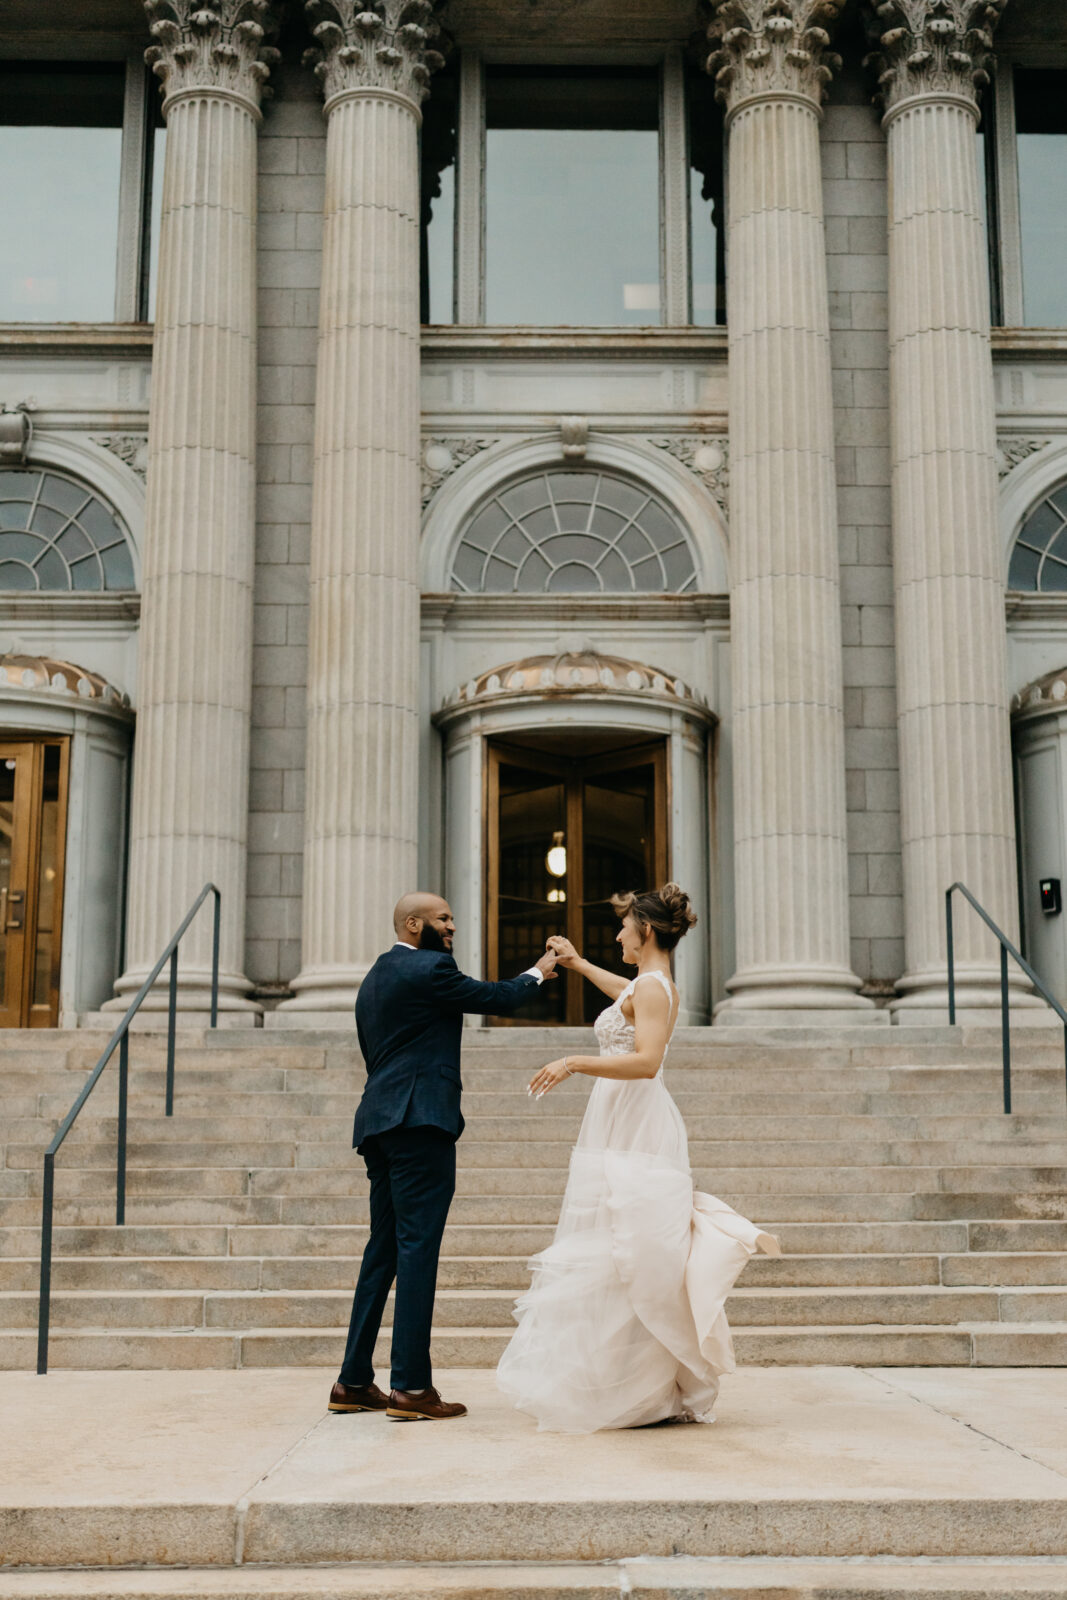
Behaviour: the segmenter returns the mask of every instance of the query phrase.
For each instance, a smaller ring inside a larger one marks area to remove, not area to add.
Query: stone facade
[[[6,642],[103,670],[131,694],[136,710],[126,966],[118,994],[134,988],[205,877],[224,888],[224,1003],[238,1009],[345,1013],[385,933],[385,902],[416,876],[471,897],[470,925],[481,928],[482,864],[456,844],[457,765],[436,715],[464,683],[506,662],[577,647],[661,666],[698,690],[715,724],[701,797],[680,731],[648,717],[649,735],[679,740],[675,855],[702,865],[712,928],[691,1020],[884,1019],[937,1012],[944,998],[939,896],[962,876],[1011,932],[1017,924],[1008,695],[1067,657],[1067,620],[1050,596],[1020,603],[1001,624],[1007,548],[1029,506],[1067,473],[1067,342],[990,326],[973,129],[999,35],[1033,0],[907,0],[840,19],[834,0],[714,0],[706,43],[664,5],[647,18],[666,59],[662,159],[678,148],[682,47],[706,63],[720,92],[728,144],[729,325],[572,330],[429,327],[418,331],[419,120],[443,47],[461,51],[457,279],[460,308],[477,305],[476,190],[470,182],[478,55],[504,47],[507,18],[460,6],[442,42],[430,4],[296,7],[159,0],[128,53],[147,47],[166,96],[167,173],[156,328],[0,329],[0,399],[36,403],[32,449],[102,491],[124,474],[123,512],[140,556],[140,628],[120,659],[114,626],[78,621],[59,602],[0,600]],[[567,465],[640,481],[688,529],[700,575],[695,596],[518,599],[455,592],[450,565],[462,530],[502,484]],[[591,19],[559,19],[553,43],[527,41],[530,61],[589,57]],[[984,942],[963,936],[971,1005],[990,1004],[999,980]],[[204,1005],[204,941],[183,970],[183,1003]],[[668,277],[687,255],[667,182]],[[935,294],[927,267],[952,260]],[[925,172],[938,192],[921,213]]]

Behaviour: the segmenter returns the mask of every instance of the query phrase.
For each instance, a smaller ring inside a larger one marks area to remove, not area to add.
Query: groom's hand
[[[556,978],[556,954],[551,951],[546,951],[535,964],[542,974],[545,981]]]

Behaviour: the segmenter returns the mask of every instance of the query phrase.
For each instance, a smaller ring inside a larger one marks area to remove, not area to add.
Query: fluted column
[[[822,92],[839,60],[826,51],[837,0],[717,0],[709,36],[719,44],[709,63],[728,113],[729,387],[731,460],[731,598],[737,967],[718,1021],[861,1020],[874,1014],[850,968],[842,668],[829,323],[819,145]]]
[[[326,182],[313,477],[302,967],[287,1011],[348,1010],[381,942],[393,902],[416,882],[419,603],[419,124],[430,72],[441,59],[426,47],[436,30],[429,0],[310,0],[327,123]]]
[[[207,879],[221,888],[220,998],[223,1008],[248,1009],[249,982],[243,975],[255,517],[256,173],[260,94],[275,52],[262,46],[271,17],[267,0],[147,0],[154,44],[146,56],[162,80],[167,128],[149,431],[137,724],[131,828],[127,969],[117,986],[120,997],[139,987]],[[213,930],[210,907],[205,907],[180,947],[180,1003],[184,1011],[208,1007]],[[165,1004],[165,984],[149,1001]]]
[[[994,391],[989,338],[988,278],[976,156],[977,86],[985,82],[989,48],[1003,0],[900,0],[879,6],[874,21],[889,159],[889,321],[892,488],[906,971],[899,983],[898,1017],[924,1010],[943,1020],[947,1001],[943,892],[954,880],[962,880],[1013,939],[1017,928],[1017,896],[1005,649],[1004,576],[997,519]],[[954,936],[963,1005],[999,1005],[999,959],[995,944],[972,913],[961,907]]]

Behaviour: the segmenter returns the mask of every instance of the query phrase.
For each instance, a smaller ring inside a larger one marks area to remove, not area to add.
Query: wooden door
[[[616,892],[663,882],[668,872],[666,744],[660,739],[595,757],[573,758],[502,740],[489,744],[487,775],[487,968],[491,978],[510,976],[533,963],[543,951],[548,934],[562,932],[595,964],[622,971],[615,940],[619,925],[609,898]],[[581,1024],[592,1020],[600,1008],[600,997],[579,976],[561,973],[559,980],[545,985],[516,1021],[521,1024]]]
[[[52,1027],[58,1023],[60,946],[61,940],[69,746],[67,739],[0,737],[0,1027]]]

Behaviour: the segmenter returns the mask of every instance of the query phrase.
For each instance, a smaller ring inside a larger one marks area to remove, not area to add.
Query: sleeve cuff
[[[526,970],[520,975],[533,977],[539,986],[544,982],[544,974],[538,967],[532,967]]]

